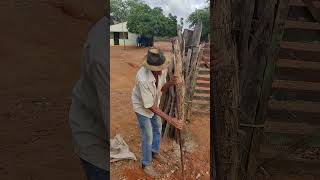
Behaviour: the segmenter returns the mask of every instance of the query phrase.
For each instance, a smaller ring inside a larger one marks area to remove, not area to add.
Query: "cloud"
[[[180,17],[184,18],[185,22],[184,21],[185,27],[185,28],[188,26],[186,22],[187,17],[194,11],[197,9],[199,9],[203,8],[207,5],[205,0],[144,0],[144,2],[153,8],[156,7],[160,7],[162,8],[165,15],[167,15],[170,13],[177,16],[178,22],[180,22]]]

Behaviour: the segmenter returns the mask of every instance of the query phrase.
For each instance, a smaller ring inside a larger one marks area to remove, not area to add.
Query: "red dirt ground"
[[[130,150],[135,154],[138,160],[136,161],[124,161],[112,163],[111,170],[111,179],[125,179],[129,180],[142,179],[148,179],[140,167],[140,133],[135,115],[132,110],[131,101],[131,92],[134,85],[135,76],[143,57],[147,53],[147,48],[128,47],[124,51],[122,47],[111,47],[111,90],[111,137],[113,137],[117,134],[121,134],[129,146]],[[209,118],[192,117],[191,123],[187,125],[191,132],[193,139],[199,145],[192,154],[186,154],[187,178],[190,179],[196,179],[196,175],[200,179],[209,179],[209,162],[210,164],[209,155],[210,136],[209,133]],[[180,179],[180,170],[175,169],[180,166],[180,160],[172,151],[172,142],[163,142],[161,148],[162,154],[170,159],[168,166],[156,164],[156,169],[160,171],[163,174],[162,179]],[[165,42],[155,43],[155,46],[163,49],[166,53],[170,53],[171,44],[166,42]],[[170,171],[174,169],[174,173]]]

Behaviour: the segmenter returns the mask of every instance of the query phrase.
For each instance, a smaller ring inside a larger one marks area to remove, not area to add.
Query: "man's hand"
[[[165,120],[169,123],[176,127],[176,128],[181,130],[182,129],[184,124],[182,120],[178,120],[177,118],[174,118],[170,116],[162,111],[156,106],[153,105],[149,110],[150,110],[154,113],[156,114]]]
[[[169,87],[173,86],[174,85],[178,86],[182,86],[182,82],[179,82],[177,77],[175,76],[173,76],[169,81],[165,83],[161,90],[163,92],[167,91]]]
[[[180,86],[182,83],[177,80],[179,79],[175,76],[173,76],[167,83],[170,85],[175,85]]]
[[[172,118],[171,120],[171,124],[177,128],[177,129],[181,130],[182,129],[184,124],[183,121],[176,118]]]

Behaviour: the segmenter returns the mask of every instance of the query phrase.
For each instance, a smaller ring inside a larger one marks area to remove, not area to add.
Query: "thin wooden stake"
[[[181,176],[183,180],[185,180],[184,165],[184,153],[182,147],[183,149],[183,141],[181,137],[181,132],[182,131],[178,130],[178,135],[180,150],[181,161],[181,165],[182,171],[181,170],[182,175]]]
[[[177,109],[176,118],[179,119],[184,122],[185,118],[184,109],[185,111],[184,104],[185,89],[185,84],[183,76],[182,67],[181,45],[181,41],[182,37],[181,38],[181,33],[178,33],[178,37],[174,42],[174,74],[176,77],[178,82],[180,82],[180,86],[176,86],[175,88],[176,96],[176,105]],[[184,165],[183,143],[183,142],[181,134],[181,130],[178,130],[178,139],[180,148],[181,166],[182,170],[181,171],[181,176],[183,180],[185,180]]]

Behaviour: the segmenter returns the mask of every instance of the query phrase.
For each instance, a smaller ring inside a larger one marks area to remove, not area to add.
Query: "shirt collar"
[[[148,74],[148,78],[149,82],[155,82],[156,80],[154,76],[151,71],[152,70],[148,70],[147,68]]]

